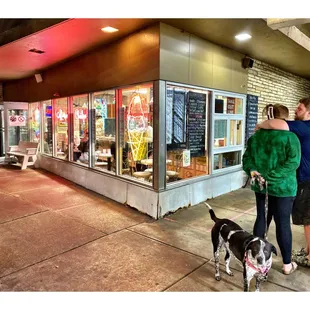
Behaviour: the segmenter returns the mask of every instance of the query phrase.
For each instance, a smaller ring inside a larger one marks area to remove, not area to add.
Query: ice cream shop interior
[[[2,84],[3,100],[1,107],[0,127],[3,126],[1,152],[2,159],[10,146],[18,144],[20,140],[37,142],[39,147],[35,167],[44,169],[74,182],[84,187],[156,218],[162,217],[166,214],[242,187],[246,179],[242,169],[242,156],[245,147],[247,119],[246,115],[248,72],[242,65],[244,54],[218,45],[177,27],[161,22],[154,22],[142,26],[137,30],[102,45],[97,46],[83,54],[41,71],[31,76],[7,81]],[[36,36],[47,35],[51,41],[56,35],[65,35],[66,21],[41,32]],[[41,57],[40,53],[28,57]],[[79,19],[68,22],[79,23]],[[48,57],[47,50],[42,56]],[[116,28],[121,29],[122,22]]]

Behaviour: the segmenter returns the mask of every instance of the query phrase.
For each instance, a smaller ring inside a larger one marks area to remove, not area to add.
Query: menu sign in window
[[[232,98],[228,97],[227,100],[227,114],[235,114],[235,98]]]
[[[174,95],[173,114],[173,142],[176,143],[180,143],[185,142],[186,135],[185,134],[186,130],[185,125],[185,92],[174,91]]]
[[[187,140],[188,148],[190,151],[191,157],[199,157],[205,155],[205,141],[206,119],[206,94],[193,92],[189,91],[187,99]]]
[[[171,144],[172,143],[173,125],[173,89],[169,89],[168,87],[166,97],[166,142],[167,144]]]
[[[258,113],[258,96],[252,95],[247,95],[247,103],[246,122],[246,143],[250,137],[254,134],[256,125],[257,125]]]
[[[174,90],[172,99],[172,129],[169,123],[171,120],[171,115],[170,117],[167,111],[168,121],[167,131],[171,138],[171,143],[168,142],[170,138],[167,138],[167,149],[169,150],[178,149],[182,149],[186,148],[186,92],[179,90]],[[170,107],[171,101],[171,93],[168,93],[169,97],[168,98],[168,104]]]

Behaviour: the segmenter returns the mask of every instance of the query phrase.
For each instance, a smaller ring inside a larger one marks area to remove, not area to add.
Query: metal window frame
[[[244,142],[245,138],[246,114],[245,116],[246,108],[246,95],[230,92],[213,90],[212,107],[212,125],[210,139],[211,142],[214,141],[214,124],[215,120],[227,120],[227,145],[224,147],[214,147],[213,143],[211,143],[211,171],[210,169],[212,175],[216,175],[223,172],[223,171],[228,172],[233,169],[242,167],[242,162],[237,165],[220,169],[214,169],[214,155],[227,153],[232,152],[241,151],[241,157],[243,153],[245,148],[245,144]],[[242,109],[242,114],[215,113],[215,100],[217,95],[228,97],[238,98],[242,100],[243,104]],[[230,120],[240,120],[243,122],[242,137],[242,145],[230,145]]]
[[[67,106],[68,122],[68,155],[70,152],[70,145],[69,141],[70,131],[70,127],[69,127],[71,122],[69,118],[69,98],[71,97],[62,97],[58,98],[52,99],[52,119],[53,137],[53,157],[64,161],[67,162],[69,162],[69,158],[65,159],[58,158],[57,155],[57,150],[56,127],[56,101],[62,99],[66,98],[67,102]]]

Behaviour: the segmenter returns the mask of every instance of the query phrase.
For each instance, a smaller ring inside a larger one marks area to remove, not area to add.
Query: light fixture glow
[[[100,29],[104,32],[111,33],[119,31],[118,30],[118,29],[108,26]]]
[[[249,39],[253,37],[247,33],[242,33],[237,35],[236,34],[235,38],[240,41],[244,41]]]

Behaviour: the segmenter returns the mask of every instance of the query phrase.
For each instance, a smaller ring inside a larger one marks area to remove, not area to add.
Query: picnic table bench
[[[6,157],[9,161],[9,163],[13,165],[20,166],[21,170],[26,169],[29,165],[34,165],[37,158],[38,147],[39,143],[36,142],[20,141],[18,145],[16,146],[10,146],[8,152],[6,152]]]

